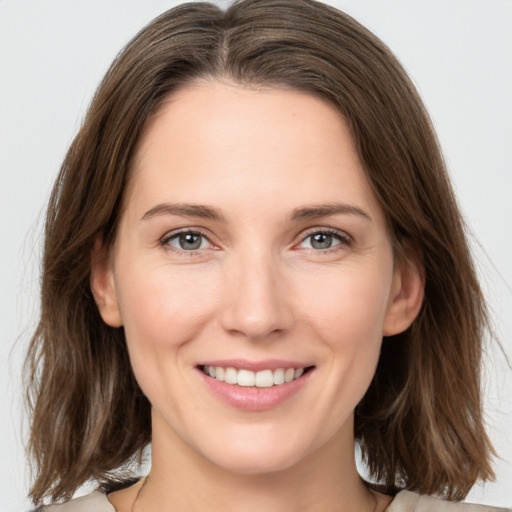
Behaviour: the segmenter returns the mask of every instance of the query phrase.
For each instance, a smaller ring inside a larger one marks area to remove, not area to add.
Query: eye
[[[204,235],[199,232],[190,231],[186,231],[173,234],[162,240],[162,245],[167,245],[181,251],[195,251],[203,249],[207,249],[211,245],[208,239]]]
[[[343,244],[345,245],[349,245],[349,239],[348,235],[335,231],[321,230],[309,233],[298,246],[303,248],[317,250],[327,250]]]

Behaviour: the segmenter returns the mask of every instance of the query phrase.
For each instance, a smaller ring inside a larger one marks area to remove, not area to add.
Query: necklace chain
[[[131,507],[130,512],[135,512],[135,507],[140,496],[142,491],[144,488],[149,478],[149,473],[144,479],[141,486],[138,491],[133,502]]]

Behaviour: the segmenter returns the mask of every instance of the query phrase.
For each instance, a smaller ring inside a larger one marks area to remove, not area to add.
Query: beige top
[[[395,497],[386,510],[386,512],[512,512],[512,508],[497,508],[488,506],[463,503],[457,503],[445,501],[433,497],[421,495],[408,491],[401,491]],[[40,508],[38,512],[116,512],[104,493],[100,491],[95,491],[87,495],[70,501],[64,504],[54,505]]]

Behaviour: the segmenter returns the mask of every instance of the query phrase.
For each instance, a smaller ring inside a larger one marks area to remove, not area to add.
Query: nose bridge
[[[270,248],[261,248],[247,247],[234,255],[227,271],[225,292],[226,298],[222,321],[225,329],[233,333],[238,333],[252,339],[262,339],[273,333],[283,332],[289,329],[293,320],[292,313],[286,294],[286,285],[279,259],[272,252]]]

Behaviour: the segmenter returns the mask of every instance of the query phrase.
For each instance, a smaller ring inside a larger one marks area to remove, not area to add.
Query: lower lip
[[[288,383],[265,388],[251,387],[246,387],[224,383],[208,376],[199,368],[198,371],[208,389],[216,396],[232,407],[241,410],[255,412],[269,410],[283,403],[297,393],[308,381],[313,370],[308,371],[299,378]]]

